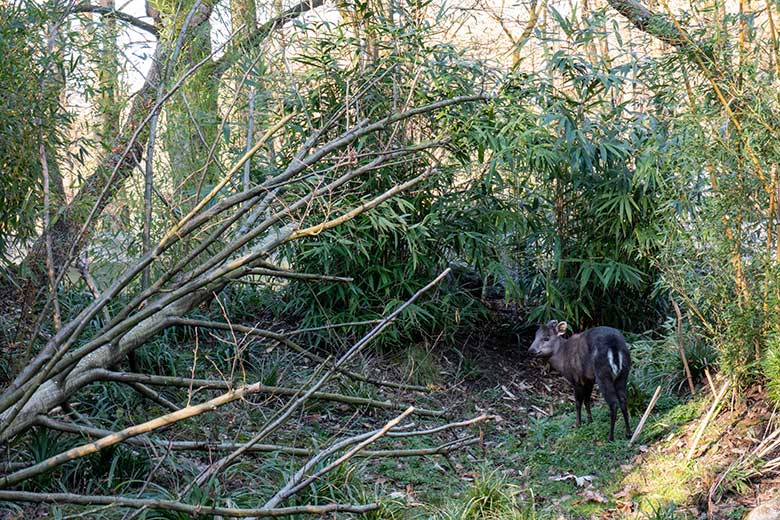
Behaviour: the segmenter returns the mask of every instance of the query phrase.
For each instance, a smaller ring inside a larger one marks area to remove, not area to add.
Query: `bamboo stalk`
[[[679,307],[676,301],[671,299],[677,318],[677,342],[680,355],[684,368],[691,395],[695,396],[696,394],[694,385],[683,343],[682,324],[682,315]]]
[[[727,379],[722,386],[721,389],[713,402],[705,417],[700,424],[697,430],[692,443],[686,457],[686,460],[691,460],[693,456],[702,436],[712,417],[724,396],[730,384],[730,380]]]
[[[658,386],[655,391],[653,396],[629,442],[629,446],[633,444],[638,438],[647,420],[659,397],[661,392],[661,386]]]
[[[707,379],[709,387],[713,396],[717,396],[717,391],[715,387],[714,383],[712,379],[708,368],[705,368],[705,375]]]

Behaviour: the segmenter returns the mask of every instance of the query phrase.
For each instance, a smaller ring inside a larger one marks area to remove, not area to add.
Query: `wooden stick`
[[[227,390],[240,387],[242,383],[233,383],[228,381],[204,379],[191,379],[186,377],[166,376],[161,376],[139,373],[112,371],[101,369],[95,369],[95,377],[102,380],[120,382],[129,384],[138,383],[186,388],[192,386],[201,389],[214,389]],[[404,410],[408,405],[387,400],[383,401],[367,398],[356,397],[340,394],[325,392],[315,392],[311,398],[322,400],[339,402],[359,406],[366,406],[385,409]],[[296,396],[300,394],[299,389],[274,386],[258,385],[255,393],[263,393],[281,396]],[[418,415],[437,417],[445,415],[445,410],[431,410],[417,407],[414,412]]]
[[[704,370],[708,383],[709,386],[713,396],[717,395],[717,392],[708,368],[704,368],[706,369]]]
[[[258,392],[264,386],[259,383],[250,385],[229,391],[215,398],[200,404],[186,407],[177,411],[125,429],[84,445],[75,447],[22,470],[13,473],[0,479],[0,487],[7,487],[54,468],[69,461],[86,456],[136,436],[153,431],[177,422],[208,412],[233,401],[247,397]]]
[[[59,504],[66,503],[88,505],[109,505],[134,509],[145,507],[156,509],[182,512],[196,517],[218,515],[230,517],[275,517],[299,514],[316,514],[323,515],[327,513],[342,512],[363,513],[378,509],[381,506],[377,503],[359,504],[342,504],[306,505],[276,508],[270,509],[266,508],[246,509],[223,507],[212,507],[201,505],[194,505],[171,500],[146,499],[98,495],[94,496],[69,493],[41,493],[18,491],[0,490],[0,501],[19,501],[39,503],[52,503]]]
[[[690,448],[686,457],[686,461],[692,458],[695,451],[706,427],[709,423],[716,409],[720,403],[728,388],[731,381],[727,379],[713,402],[708,412],[698,428]]]
[[[691,373],[685,352],[683,343],[682,326],[682,315],[679,307],[675,300],[671,299],[673,305],[677,316],[677,341],[678,347],[683,364],[692,397],[696,395]]]
[[[337,459],[304,480],[306,470],[319,458],[317,456],[299,470],[286,485],[275,494],[272,498],[268,500],[264,506],[266,508],[272,508],[277,507],[283,501],[311,484],[322,476],[330,472],[367,446],[383,436],[407,416],[414,411],[414,407],[412,406],[390,421],[382,428],[367,435],[359,435],[344,441],[349,443],[356,442],[358,444]]]
[[[638,438],[646,422],[660,395],[661,390],[661,386],[658,386],[636,429],[635,430],[629,442],[629,446],[633,444]]]

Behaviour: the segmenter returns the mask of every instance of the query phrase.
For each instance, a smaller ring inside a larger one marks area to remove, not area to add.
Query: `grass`
[[[432,513],[431,518],[438,520],[533,520],[537,519],[533,499],[525,503],[519,497],[519,488],[511,483],[507,478],[495,470],[487,470],[476,478],[473,483],[463,494],[460,498],[447,507]]]
[[[654,446],[638,464],[639,446],[628,446],[620,420],[616,426],[616,442],[607,442],[608,410],[602,400],[594,404],[594,421],[574,430],[574,405],[568,399],[568,390],[561,392],[554,375],[542,377],[553,386],[552,392],[529,388],[508,395],[502,377],[481,365],[478,358],[453,356],[449,366],[427,349],[418,345],[388,367],[364,358],[353,369],[363,372],[395,370],[388,377],[403,378],[418,385],[456,381],[455,385],[430,396],[402,396],[367,384],[338,377],[329,390],[361,397],[414,399],[420,406],[449,409],[453,417],[463,418],[485,413],[502,415],[503,421],[480,426],[485,445],[457,452],[450,457],[356,459],[304,491],[297,503],[355,502],[383,501],[383,508],[360,518],[394,520],[545,520],[596,518],[619,505],[618,495],[625,490],[647,520],[680,520],[687,518],[677,509],[696,498],[697,482],[712,469],[685,462],[673,448],[673,434],[701,413],[701,401],[683,402],[673,394],[664,393],[642,435],[641,443]],[[207,503],[210,496],[221,496],[237,506],[250,507],[279,487],[300,465],[301,459],[278,455],[266,454],[246,457],[228,470],[218,489],[195,489],[188,501]],[[295,431],[280,431],[274,441],[299,446],[325,446],[329,441],[335,421],[355,412],[343,434],[378,424],[391,412],[357,411],[337,403],[313,402],[302,411]],[[169,433],[172,438],[201,438],[205,435],[226,440],[241,440],[264,423],[269,410],[259,405],[260,398],[249,400],[255,405],[227,407],[173,427]],[[139,422],[151,406],[121,384],[94,385],[80,395],[83,407],[106,428]],[[134,458],[134,451],[123,447],[79,467],[65,467],[65,471],[103,476],[106,488],[93,491],[133,494],[149,469]],[[302,370],[285,351],[276,348],[247,366],[247,380],[291,386],[307,378],[312,366]],[[170,351],[162,339],[144,348],[141,363],[165,373],[188,374],[193,352],[180,348],[175,359],[163,354]],[[61,449],[62,440],[34,431],[27,447],[30,458],[42,459]],[[198,473],[204,463],[202,454],[177,457],[182,480],[174,484],[180,488]],[[382,440],[375,447],[421,448],[436,444],[437,440],[414,437],[400,443]],[[219,368],[231,367],[234,349],[217,347],[214,363]],[[162,497],[163,480],[148,487],[147,494]],[[187,398],[185,389],[170,394],[177,402]],[[120,417],[121,403],[137,404]],[[580,485],[568,475],[589,478]],[[54,480],[47,480],[40,487],[53,487]],[[639,415],[634,412],[632,424],[635,428]],[[419,426],[436,423],[419,419]],[[646,401],[639,400],[636,406],[643,409]]]

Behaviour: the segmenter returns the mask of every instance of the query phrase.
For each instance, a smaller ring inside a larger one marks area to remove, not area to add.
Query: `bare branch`
[[[83,3],[74,6],[71,12],[76,13],[94,13],[103,15],[113,17],[145,31],[159,38],[159,30],[152,24],[143,21],[133,16],[118,10],[112,7],[108,7],[93,5],[87,3]]]
[[[179,407],[170,401],[166,399],[157,392],[142,383],[136,382],[132,382],[127,384],[141,395],[167,409],[174,412],[179,410]]]
[[[251,269],[250,274],[263,276],[311,281],[322,282],[335,282],[350,283],[354,281],[354,279],[350,277],[344,277],[295,272],[281,269],[271,269],[260,267]]]
[[[119,372],[98,369],[94,371],[96,379],[128,383],[145,383],[153,385],[169,386],[185,388],[214,389],[229,390],[236,387],[233,383],[219,380],[191,379],[191,378]],[[349,404],[385,409],[404,410],[408,405],[392,402],[325,392],[315,392],[310,396],[315,399],[338,402]],[[294,396],[300,394],[300,389],[262,385],[258,385],[254,393],[259,393],[283,396]],[[444,415],[445,411],[416,408],[416,413],[423,416],[438,417]]]
[[[294,333],[279,333],[262,329],[235,324],[229,324],[220,322],[190,319],[186,318],[171,318],[168,323],[178,325],[225,330],[231,330],[245,334],[258,336],[273,340],[295,352],[304,356],[313,361],[320,363],[326,363],[325,359],[287,338]],[[338,371],[345,376],[374,385],[420,392],[430,392],[429,388],[423,386],[407,384],[383,380],[375,380],[364,375],[340,367]],[[372,320],[365,322],[356,322],[351,325],[376,325],[383,320]],[[306,329],[306,331],[318,330],[322,328]]]
[[[219,515],[229,517],[276,517],[299,514],[316,514],[320,515],[339,512],[364,513],[376,510],[381,506],[377,503],[359,504],[340,504],[308,505],[279,508],[266,508],[248,509],[194,505],[172,500],[145,499],[114,496],[90,495],[82,495],[70,493],[37,493],[33,492],[0,490],[0,501],[18,501],[38,503],[51,503],[60,504],[64,503],[86,505],[109,505],[120,507],[137,509],[143,507],[162,510],[176,511],[195,516]]]
[[[241,52],[233,52],[227,53],[221,58],[215,62],[214,74],[218,77],[223,75],[233,64],[235,64],[243,53],[250,52],[251,47],[255,46],[278,27],[302,14],[318,7],[324,4],[324,0],[303,0],[296,5],[289,8],[278,16],[273,18],[256,29],[244,40],[237,45],[237,49],[241,50]]]
[[[402,314],[404,310],[414,303],[420,296],[435,286],[450,273],[449,267],[424,287],[418,290],[415,294],[386,317],[343,354],[325,374],[308,389],[305,393],[289,404],[288,408],[268,422],[262,430],[243,446],[214,464],[193,481],[201,483],[214,476],[231,464],[248,449],[253,445],[260,442],[283,424],[296,410],[302,406],[309,397],[317,391],[337,372],[338,368],[348,362],[364,349],[366,345],[370,342]]]
[[[297,493],[348,460],[365,447],[379,439],[406,417],[414,411],[414,407],[409,407],[402,413],[387,423],[381,428],[358,442],[354,447],[337,459],[318,471],[313,475],[305,479],[303,477],[308,469],[314,466],[313,459],[306,464],[292,477],[288,483],[273,496],[265,505],[265,507],[275,507],[283,501]]]

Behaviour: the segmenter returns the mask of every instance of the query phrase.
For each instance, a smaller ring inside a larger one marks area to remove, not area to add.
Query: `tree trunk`
[[[168,154],[171,167],[171,181],[176,191],[182,192],[185,198],[177,203],[188,208],[194,206],[204,185],[211,185],[218,177],[216,165],[209,151],[217,136],[218,103],[218,80],[213,73],[214,63],[210,62],[194,73],[165,106],[165,127],[161,134],[163,145]],[[178,59],[167,69],[173,73],[162,80],[171,85],[191,68],[212,54],[211,25],[206,16],[202,23],[188,31],[187,36],[183,39]],[[158,7],[163,11],[161,18],[165,26],[172,28],[170,45],[177,45],[182,25],[195,2],[158,2]]]
[[[83,246],[94,228],[94,220],[111,200],[141,159],[145,142],[148,136],[146,118],[155,101],[156,85],[159,78],[158,62],[154,62],[148,74],[145,84],[135,96],[124,130],[116,140],[112,149],[105,155],[92,175],[86,179],[73,199],[58,212],[51,227],[52,250],[53,264],[59,269],[65,268],[75,255]],[[23,261],[21,270],[27,281],[27,293],[35,292],[46,284],[46,242],[43,236],[35,242],[27,256]],[[155,55],[159,58],[159,48]]]

